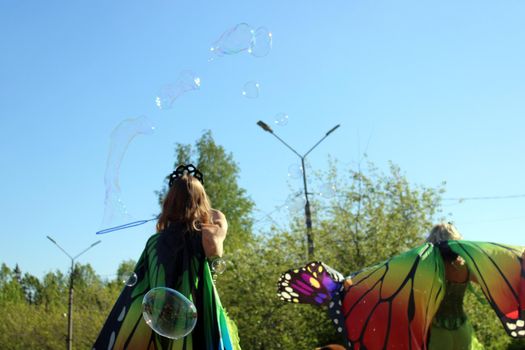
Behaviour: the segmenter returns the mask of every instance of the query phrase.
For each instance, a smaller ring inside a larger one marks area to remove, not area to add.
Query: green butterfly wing
[[[167,350],[190,350],[194,349],[213,350],[228,350],[239,349],[238,339],[227,324],[231,323],[222,307],[212,279],[210,269],[204,257],[200,237],[195,234],[181,231],[180,226],[178,229],[156,234],[151,237],[134,269],[139,281],[133,286],[124,288],[113,307],[92,349]],[[154,287],[167,287],[177,290],[194,303],[198,311],[197,323],[193,331],[184,338],[174,340],[157,335],[144,321],[142,315],[142,301],[145,294]]]
[[[447,242],[450,249],[464,259],[471,273],[480,286],[487,300],[498,316],[508,334],[513,337],[525,337],[525,276],[524,247],[514,246],[496,243],[457,240]]]

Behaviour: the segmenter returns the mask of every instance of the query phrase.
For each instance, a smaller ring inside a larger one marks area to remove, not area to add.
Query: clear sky
[[[523,155],[525,147],[525,25],[524,1],[452,0],[432,1],[272,1],[25,1],[5,0],[0,3],[0,175],[0,261],[39,276],[57,269],[66,271],[70,260],[45,237],[51,236],[73,256],[100,238],[103,242],[78,258],[81,263],[91,263],[100,275],[112,277],[122,259],[137,259],[148,236],[155,232],[153,223],[100,236],[94,235],[102,226],[105,192],[104,180],[112,130],[125,119],[145,116],[156,126],[153,133],[135,136],[123,156],[118,176],[122,198],[133,220],[146,219],[159,212],[154,191],[161,188],[163,177],[172,171],[175,143],[192,143],[210,128],[216,141],[233,154],[240,167],[240,183],[257,205],[256,220],[283,204],[293,188],[301,189],[301,182],[287,177],[288,168],[298,158],[255,124],[259,119],[271,124],[276,113],[288,113],[288,125],[274,127],[274,131],[302,154],[336,124],[342,125],[307,157],[312,170],[325,168],[329,154],[343,165],[355,164],[363,151],[383,170],[390,160],[399,165],[412,183],[432,187],[447,181],[445,198],[462,198],[522,195],[518,198],[444,201],[444,214],[455,222],[468,240],[488,240],[525,245],[525,183]],[[225,31],[240,23],[267,27],[274,36],[270,54],[256,58],[245,52],[214,59],[210,47]],[[167,110],[158,110],[154,99],[161,85],[175,82],[181,71],[190,69],[201,79],[200,89],[185,93]],[[257,80],[260,89],[258,98],[247,98],[241,94],[244,83]],[[269,221],[261,220],[255,228],[264,230]]]

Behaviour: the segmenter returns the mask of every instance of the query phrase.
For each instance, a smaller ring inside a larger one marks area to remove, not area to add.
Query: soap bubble
[[[257,98],[259,95],[259,90],[260,84],[256,81],[249,81],[244,84],[243,88],[242,95],[248,98]]]
[[[289,119],[288,114],[287,114],[283,112],[279,112],[281,113],[277,113],[274,117],[274,124],[276,125],[283,126],[287,124]]]
[[[303,169],[302,166],[296,163],[292,163],[288,168],[288,176],[293,179],[297,179],[302,178],[303,173]]]
[[[248,51],[252,56],[257,57],[262,57],[268,55],[272,47],[272,34],[267,28],[263,27],[259,27],[253,34],[253,35],[250,47]]]
[[[331,198],[335,196],[336,192],[336,188],[334,184],[332,183],[323,183],[319,189],[319,195],[325,198]]]
[[[247,23],[239,23],[234,27],[226,31],[214,42],[210,48],[210,51],[217,56],[231,55],[240,53],[246,51],[255,57],[262,57],[268,55],[272,47],[272,34],[266,27],[260,27],[255,30]]]
[[[224,259],[220,258],[216,258],[216,259],[212,261],[211,267],[212,273],[219,275],[221,275],[226,270],[227,266],[226,262]]]
[[[126,272],[122,274],[121,279],[123,283],[127,286],[131,287],[135,285],[137,283],[138,279],[137,274],[134,272]]]
[[[138,135],[145,135],[153,133],[155,129],[152,122],[146,116],[141,116],[136,118],[129,118],[122,121],[114,128],[110,136],[110,147],[106,164],[106,168],[104,177],[105,189],[105,204],[104,215],[102,225],[106,227],[112,224],[125,222],[131,218],[123,201],[119,181],[119,173],[121,164],[127,149],[132,140]]]
[[[251,45],[254,32],[250,25],[246,23],[240,23],[234,27],[224,32],[218,40],[214,43],[210,49],[212,52],[219,56],[236,54],[249,49]]]
[[[199,77],[195,75],[195,73],[190,70],[183,70],[179,75],[177,81],[173,84],[168,84],[164,85],[160,88],[155,100],[155,104],[159,109],[164,110],[172,108],[174,101],[185,92],[200,89],[201,81]]]
[[[289,211],[294,214],[298,213],[299,211],[304,210],[306,204],[306,200],[303,194],[302,193],[298,193],[288,196],[288,197],[286,201],[286,206]]]
[[[193,303],[182,294],[173,289],[162,287],[157,287],[147,292],[144,297],[142,303],[143,317],[145,321],[152,330],[162,336],[173,339],[178,339],[184,337],[190,333],[196,325],[197,319],[197,310]]]

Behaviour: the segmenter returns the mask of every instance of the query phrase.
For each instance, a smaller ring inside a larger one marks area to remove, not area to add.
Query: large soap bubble
[[[138,135],[152,134],[155,129],[152,122],[146,116],[141,116],[136,118],[128,118],[119,123],[113,130],[110,136],[110,147],[106,165],[106,169],[104,178],[105,186],[105,204],[104,215],[102,225],[107,227],[113,224],[125,222],[130,218],[126,207],[121,197],[121,191],[119,183],[119,173],[121,164],[127,149],[132,140]]]
[[[151,290],[145,294],[142,304],[143,308],[143,317],[146,323],[157,333],[162,336],[173,339],[177,339],[187,336],[194,328],[197,321],[197,310],[193,303],[182,294],[173,289],[162,287],[158,287]]]

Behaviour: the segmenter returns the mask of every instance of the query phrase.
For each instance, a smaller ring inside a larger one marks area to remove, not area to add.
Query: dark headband
[[[185,174],[191,175],[192,176],[196,178],[203,184],[203,176],[201,172],[193,165],[192,164],[189,164],[185,165],[179,165],[169,176],[169,187],[171,187],[174,181],[180,178]]]

